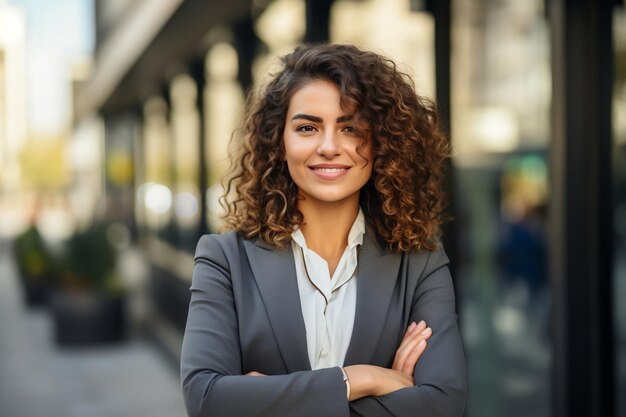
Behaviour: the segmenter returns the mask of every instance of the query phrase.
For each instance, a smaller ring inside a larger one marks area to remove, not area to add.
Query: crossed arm
[[[359,365],[352,365],[344,367],[348,380],[346,387],[346,391],[349,396],[349,402],[368,396],[381,396],[400,389],[414,386],[413,374],[417,361],[426,348],[427,340],[432,335],[432,329],[427,326],[423,319],[419,324],[412,322],[406,330],[396,353],[392,367],[388,368],[365,364]],[[253,371],[245,374],[249,376],[266,376],[259,372]]]
[[[228,263],[218,243],[212,240],[205,243],[207,247],[197,259],[192,285],[192,294],[181,360],[181,373],[186,406],[190,416],[197,417],[217,415],[224,416],[328,416],[401,417],[406,416],[435,417],[461,416],[463,412],[465,389],[465,367],[454,310],[454,296],[446,265],[432,265],[423,283],[424,289],[414,296],[411,320],[420,322],[408,328],[397,350],[392,367],[388,369],[365,364],[344,367],[351,384],[350,402],[346,398],[346,389],[340,368],[331,368],[267,376],[242,375],[238,328]],[[427,326],[421,319],[433,328],[423,333]]]
[[[352,365],[344,368],[349,380],[350,388],[350,401],[370,396],[382,396],[400,389],[414,386],[413,374],[417,361],[426,348],[427,340],[432,335],[432,329],[427,326],[423,320],[418,324],[412,322],[407,329],[396,353],[392,367],[388,369],[372,365]]]

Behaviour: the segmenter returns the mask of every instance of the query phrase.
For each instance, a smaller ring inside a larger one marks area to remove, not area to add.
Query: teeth
[[[314,168],[314,170],[322,172],[329,172],[327,173],[336,172],[340,172],[345,170],[347,168]]]

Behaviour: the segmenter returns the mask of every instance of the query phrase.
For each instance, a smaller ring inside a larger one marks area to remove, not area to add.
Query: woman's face
[[[334,83],[321,80],[314,80],[306,84],[294,93],[290,101],[286,118],[284,136],[285,157],[291,177],[298,187],[301,195],[309,202],[340,202],[355,199],[358,205],[359,193],[372,174],[372,156],[371,141],[360,133],[367,129],[357,129],[351,112],[341,108],[339,89]]]

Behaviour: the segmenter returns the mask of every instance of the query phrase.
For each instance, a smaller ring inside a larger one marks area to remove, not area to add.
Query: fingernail
[[[412,322],[411,322],[408,328],[409,331],[411,331],[417,327],[417,325],[414,321]]]
[[[426,341],[425,340],[421,340],[418,344],[418,345],[420,348],[424,346],[426,343]]]
[[[427,328],[420,333],[423,335],[425,335],[431,332],[432,330],[432,329],[428,327],[429,328]]]
[[[419,322],[419,326],[425,326],[425,324],[424,320],[422,320]]]

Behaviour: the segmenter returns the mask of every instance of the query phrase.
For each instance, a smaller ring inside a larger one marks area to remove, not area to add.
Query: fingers
[[[427,342],[424,338],[418,342],[410,353],[407,357],[402,367],[402,373],[406,375],[410,375],[412,379],[416,364],[418,360],[421,355],[425,350],[427,346]]]
[[[417,361],[426,348],[426,340],[432,335],[432,331],[430,328],[426,328],[426,324],[422,321],[418,324],[413,326],[414,323],[408,328],[399,348],[397,349],[392,368],[400,372],[408,374],[412,376]]]
[[[406,344],[410,342],[415,336],[423,331],[426,327],[426,323],[422,320],[417,325],[414,321],[409,325],[397,350],[397,351],[401,350],[406,347]]]
[[[422,319],[417,325],[415,322],[411,322],[411,323],[407,328],[404,335],[399,347],[399,348],[403,347],[403,345],[411,339],[411,335],[414,335],[415,333],[419,333],[425,329],[426,328],[426,324]]]

